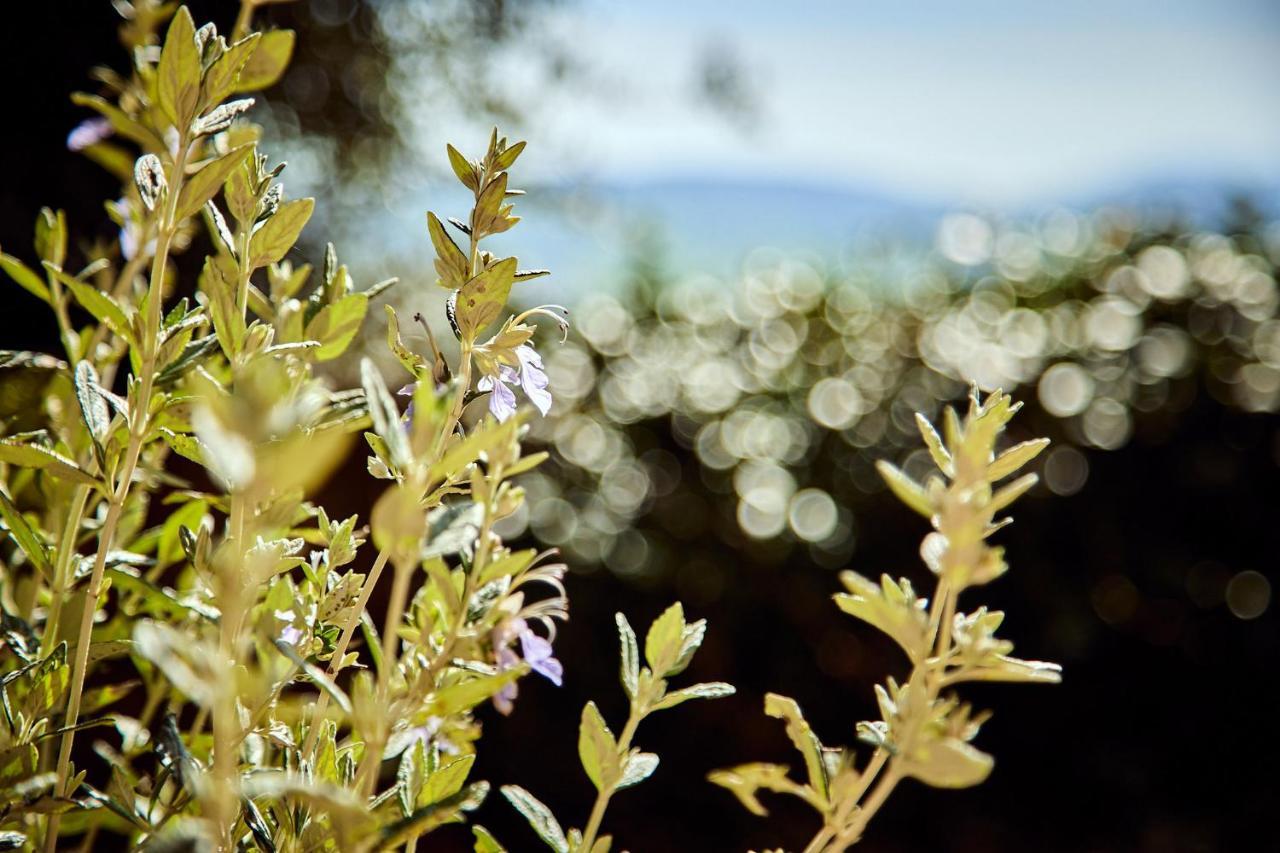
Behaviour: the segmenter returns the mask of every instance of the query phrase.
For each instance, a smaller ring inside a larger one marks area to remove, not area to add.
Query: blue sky
[[[708,0],[629,2],[584,1],[560,6],[546,24],[590,69],[584,87],[548,91],[536,78],[524,81],[539,145],[548,155],[528,165],[546,178],[638,182],[698,176],[798,184],[830,183],[931,200],[1002,207],[1077,198],[1142,180],[1207,178],[1251,185],[1280,182],[1280,3],[1257,0],[1081,0],[1053,3],[1036,0],[912,0],[908,2],[712,2]],[[730,52],[745,69],[760,110],[757,129],[747,134],[692,97],[698,65],[710,46]]]
[[[583,70],[566,84],[550,84],[527,54],[514,51],[495,60],[505,95],[520,102],[525,120],[503,132],[531,143],[517,166],[519,184],[534,192],[519,208],[527,218],[506,249],[555,270],[560,287],[587,292],[616,277],[640,224],[659,225],[667,251],[682,269],[732,274],[751,249],[764,245],[828,257],[865,257],[863,237],[928,241],[941,212],[958,208],[1025,217],[1059,205],[1085,211],[1108,201],[1213,205],[1226,189],[1261,190],[1273,210],[1280,195],[1280,0],[774,0],[565,0],[538,17],[525,42],[562,44]],[[458,211],[467,201],[440,167],[447,140],[473,152],[482,147],[490,129],[457,115],[422,109],[405,117],[413,149],[375,215],[347,224],[378,259],[422,250],[421,210]],[[759,112],[751,131],[726,118],[697,96],[698,72],[711,49],[736,58]],[[580,185],[595,188],[564,205],[538,207],[539,198],[565,199],[551,190]],[[307,176],[305,157],[296,157],[295,179]]]

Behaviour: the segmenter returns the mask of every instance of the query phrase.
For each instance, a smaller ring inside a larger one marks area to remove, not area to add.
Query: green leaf
[[[478,196],[472,218],[472,228],[478,238],[497,231],[495,224],[502,214],[503,203],[507,193],[508,177],[507,173],[501,173],[486,184]]]
[[[275,646],[280,652],[302,670],[313,683],[329,695],[345,713],[350,714],[352,710],[351,701],[326,672],[305,660],[298,652],[295,646],[282,640],[275,640]]]
[[[18,259],[8,254],[0,253],[0,270],[2,270],[19,285],[43,301],[51,304],[51,297],[47,284],[29,268]]]
[[[219,104],[234,91],[246,64],[256,52],[262,37],[260,33],[253,33],[229,47],[225,53],[212,63],[205,75],[204,84],[206,102],[211,105]]]
[[[473,708],[497,694],[501,689],[527,672],[527,666],[518,666],[490,675],[484,675],[466,680],[437,691],[427,707],[430,714],[435,716],[444,717]]]
[[[227,280],[217,261],[210,255],[205,261],[199,281],[200,288],[208,297],[208,306],[218,343],[229,360],[233,360],[240,354],[247,332],[244,316],[237,307],[233,284]]]
[[[422,558],[427,559],[460,553],[473,544],[477,537],[484,517],[484,505],[473,501],[467,500],[446,503],[430,511],[428,518],[427,540],[422,551]]]
[[[598,791],[613,786],[619,776],[619,760],[617,743],[594,702],[588,702],[584,707],[581,718],[579,733],[578,750],[582,765],[588,776]]]
[[[992,496],[989,506],[990,513],[998,513],[1010,505],[1038,482],[1038,475],[1030,473],[1020,477],[997,491]]]
[[[915,416],[918,429],[935,463],[941,472],[948,476],[953,475],[952,459],[941,438],[927,418],[917,412]]]
[[[344,353],[357,333],[367,313],[368,299],[365,293],[351,293],[336,302],[322,308],[307,325],[305,334],[308,339],[320,342],[320,346],[315,356],[318,361],[326,361],[336,358]]]
[[[287,69],[294,49],[295,33],[290,30],[274,30],[263,34],[251,55],[241,70],[234,88],[235,93],[249,92],[267,88],[275,84]]]
[[[435,827],[455,819],[459,811],[470,811],[478,808],[488,794],[488,782],[478,782],[442,801],[420,808],[412,814],[383,828],[379,836],[376,849],[395,849],[410,839],[426,833]]]
[[[932,503],[923,487],[910,478],[899,469],[886,461],[881,460],[876,463],[877,469],[893,493],[910,508],[927,518],[931,518],[935,511]]]
[[[638,691],[639,673],[639,652],[636,635],[623,613],[619,612],[615,614],[620,642],[620,676],[622,684],[628,696],[634,699]]]
[[[0,489],[0,515],[10,535],[40,573],[52,580],[53,570],[48,551],[4,489]]]
[[[71,100],[74,104],[92,109],[109,120],[116,134],[137,143],[146,150],[163,150],[165,147],[162,140],[146,126],[134,120],[112,103],[99,96],[78,92],[71,95]],[[127,177],[132,175],[134,157],[129,157],[129,172]]]
[[[225,155],[205,165],[195,174],[187,176],[180,192],[177,209],[177,220],[183,220],[199,212],[206,202],[213,198],[235,169],[241,165],[253,149],[252,144],[246,144],[233,149]]]
[[[381,375],[372,360],[366,357],[361,360],[361,380],[370,417],[376,432],[385,442],[393,464],[398,468],[404,468],[411,460],[411,453],[407,438],[401,426],[400,413],[383,380]]]
[[[458,325],[464,336],[472,338],[499,318],[506,303],[513,283],[517,263],[515,258],[508,258],[496,263],[467,282],[459,291],[456,307],[456,314]]]
[[[304,198],[283,203],[272,216],[265,221],[252,236],[249,251],[250,267],[257,268],[282,260],[286,254],[295,244],[302,230],[310,218],[314,208],[314,199]]]
[[[927,654],[930,637],[927,600],[916,597],[912,585],[905,579],[895,582],[886,574],[879,585],[853,571],[845,571],[839,576],[850,592],[836,594],[833,598],[841,610],[879,629],[897,642],[913,662],[919,661]]]
[[[766,715],[786,721],[786,734],[803,757],[808,775],[810,788],[825,802],[829,796],[829,781],[825,764],[822,755],[823,749],[822,744],[805,719],[798,704],[794,699],[774,693],[767,693],[764,708]]]
[[[666,671],[665,676],[677,675],[686,669],[705,638],[706,626],[706,619],[702,619],[686,624],[683,630],[678,654],[675,663]]]
[[[563,830],[549,808],[542,803],[526,790],[516,785],[505,785],[500,789],[503,795],[528,822],[533,829],[546,844],[557,853],[569,853],[569,846]]]
[[[710,699],[721,698],[733,695],[736,691],[732,685],[721,682],[707,682],[693,685],[667,694],[653,706],[653,710],[661,710],[673,707],[691,699]]]
[[[246,825],[250,830],[258,846],[262,848],[265,853],[276,853],[277,848],[270,828],[258,806],[250,799],[242,797],[242,816]]]
[[[648,778],[656,769],[659,763],[659,758],[656,754],[637,751],[632,751],[623,764],[616,787],[619,790],[638,784]]]
[[[224,196],[229,212],[242,227],[251,226],[258,210],[258,199],[250,172],[257,170],[247,165],[253,162],[252,155],[242,167],[231,171],[224,187]],[[279,295],[285,298],[292,296],[294,291]]]
[[[500,423],[482,425],[461,441],[449,447],[438,461],[430,467],[430,476],[431,480],[442,480],[458,474],[481,454],[502,443],[510,440],[512,431],[519,428],[519,415]]]
[[[171,591],[158,588],[144,579],[131,567],[124,566],[119,568],[107,568],[105,576],[111,578],[112,586],[129,592],[141,599],[144,610],[147,614],[183,619],[201,611],[178,599]]]
[[[100,392],[98,376],[91,362],[83,360],[77,364],[74,375],[75,390],[83,420],[93,440],[99,444],[107,438],[111,418],[107,401]]]
[[[1020,443],[1008,449],[993,461],[988,468],[987,474],[990,481],[995,482],[1017,471],[1041,453],[1050,443],[1049,438],[1039,438]]]
[[[758,791],[764,790],[793,795],[805,800],[821,812],[825,806],[813,791],[789,778],[787,766],[767,763],[750,763],[728,769],[715,771],[709,774],[708,781],[730,790],[750,812],[759,816],[766,816],[768,812],[758,799]]]
[[[685,625],[682,603],[676,602],[660,615],[652,624],[647,634],[645,644],[645,656],[654,674],[663,678],[678,659],[683,640]]]
[[[494,167],[499,170],[505,170],[510,169],[525,148],[527,143],[522,140],[506,148],[496,159],[494,163]]]
[[[422,790],[420,804],[425,805],[442,801],[454,795],[462,789],[474,763],[475,754],[464,755],[438,767],[435,772],[430,774]]]
[[[162,438],[170,448],[181,456],[202,466],[206,465],[207,455],[207,449],[196,435],[175,432],[169,428],[161,427],[159,431]]]
[[[35,247],[39,257],[61,267],[65,261],[67,244],[67,229],[65,212],[60,210],[55,213],[49,207],[43,207],[37,217],[35,231]]]
[[[122,307],[109,295],[90,283],[79,280],[45,261],[44,267],[70,290],[79,304],[99,321],[108,325],[114,332],[127,340],[132,340],[129,321]]]
[[[397,315],[393,307],[389,304],[384,306],[387,319],[387,340],[388,346],[403,366],[416,377],[426,375],[430,369],[428,362],[424,357],[408,349],[402,341]]]
[[[170,25],[156,72],[158,101],[163,111],[180,131],[185,133],[195,115],[200,94],[201,60],[195,41],[195,28],[190,14],[185,6],[179,8]]]
[[[472,163],[450,143],[447,147],[448,157],[452,168],[459,180],[474,193],[478,189],[479,171],[476,165]]]
[[[206,356],[211,354],[219,348],[219,342],[216,334],[212,334],[188,342],[177,356],[167,365],[163,368],[156,378],[156,385],[162,388],[171,384],[199,363]]]
[[[474,853],[508,853],[485,828],[479,825],[472,825],[472,831],[475,838]]]
[[[470,263],[468,257],[456,244],[445,230],[437,216],[431,212],[427,212],[429,234],[437,255],[435,266],[439,279],[437,283],[441,286],[451,290],[461,288],[470,277]]]
[[[212,667],[218,656],[205,644],[194,641],[190,635],[155,620],[141,620],[134,625],[133,634],[136,653],[157,666],[173,686],[199,705],[207,707],[214,701],[218,676]]]
[[[934,787],[947,788],[964,788],[979,784],[987,778],[993,768],[994,760],[990,755],[955,737],[942,737],[927,740],[924,744],[916,748],[908,758],[902,762],[904,773]]]
[[[88,485],[98,485],[98,481],[69,459],[48,448],[33,444],[26,444],[9,439],[0,439],[0,461],[22,467],[37,469],[48,469],[49,473],[66,480]]]

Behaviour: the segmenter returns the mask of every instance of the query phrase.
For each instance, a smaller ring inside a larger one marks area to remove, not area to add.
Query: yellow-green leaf
[[[243,145],[232,150],[222,157],[207,164],[196,173],[187,177],[180,193],[177,211],[177,219],[182,220],[197,213],[209,199],[213,198],[231,174],[245,160],[253,145]]]
[[[10,535],[41,574],[51,579],[53,574],[48,550],[28,524],[21,512],[2,489],[0,489],[0,514]]]
[[[260,33],[254,33],[229,47],[227,51],[212,64],[206,73],[204,83],[206,103],[212,106],[219,103],[233,92],[246,64],[256,52],[262,37]]]
[[[517,263],[515,258],[508,258],[498,262],[469,281],[461,288],[457,299],[456,316],[459,327],[465,337],[474,339],[477,334],[498,319],[506,303],[513,283]]]
[[[598,790],[610,787],[618,780],[619,760],[617,743],[594,702],[588,702],[584,707],[581,717],[578,746],[580,759],[585,772]]]
[[[201,60],[195,40],[195,28],[190,14],[185,6],[179,8],[172,20],[166,37],[157,71],[157,97],[162,110],[181,132],[185,132],[195,116],[200,94]]]
[[[367,294],[354,292],[321,309],[306,326],[305,336],[309,339],[319,342],[320,346],[315,355],[318,361],[328,361],[344,353],[357,333],[366,315],[368,304]]]
[[[48,448],[38,445],[26,444],[8,439],[0,439],[0,461],[17,466],[36,469],[48,469],[50,473],[69,481],[90,485],[97,485],[97,480],[78,466],[70,459]]]
[[[276,30],[263,33],[253,52],[241,70],[234,86],[235,93],[249,92],[264,89],[275,84],[287,69],[294,49],[295,33],[290,30]]]
[[[280,261],[296,242],[303,228],[311,217],[314,207],[314,199],[303,198],[281,204],[276,213],[264,222],[251,238],[249,251],[250,265],[254,268]]]
[[[72,292],[77,302],[100,322],[107,324],[115,333],[128,340],[132,338],[129,321],[123,309],[111,296],[89,283],[75,278],[45,261],[45,268]]]
[[[8,254],[0,253],[0,268],[20,286],[46,303],[50,303],[51,299],[50,293],[46,284],[40,277],[18,259]]]

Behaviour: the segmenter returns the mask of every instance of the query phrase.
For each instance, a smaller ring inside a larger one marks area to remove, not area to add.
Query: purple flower
[[[529,664],[532,670],[542,675],[557,686],[562,686],[563,666],[553,655],[553,647],[549,641],[527,629],[520,634],[523,658]]]
[[[542,675],[557,686],[562,686],[563,666],[553,655],[553,648],[550,642],[533,632],[523,619],[517,617],[503,620],[493,631],[493,642],[496,649],[495,662],[500,672],[509,670],[519,665],[522,657],[532,670]],[[505,715],[510,713],[518,693],[517,685],[514,681],[505,685],[493,698],[493,702],[498,711]],[[518,636],[522,652],[519,654],[507,644]]]
[[[280,633],[280,640],[288,644],[296,647],[302,636],[302,631],[294,626],[290,625],[284,628]]]
[[[509,715],[513,709],[513,703],[518,694],[518,688],[516,683],[512,681],[503,686],[493,697],[493,702],[497,710],[504,715]],[[497,654],[497,664],[499,671],[506,671],[518,665],[520,660],[515,651],[509,648],[501,648]]]
[[[413,727],[407,730],[410,740],[410,746],[420,741],[429,749],[433,744],[442,752],[450,755],[459,753],[458,747],[447,738],[439,734],[442,722],[441,718],[432,716],[427,718],[423,725]]]
[[[413,399],[416,393],[417,387],[416,381],[405,385],[396,392],[398,396],[410,397],[410,401],[404,413],[404,429],[407,431],[411,428],[414,411],[414,406]]]
[[[101,117],[85,119],[68,134],[66,142],[67,148],[71,151],[81,151],[110,137],[113,133],[113,127],[108,119]]]
[[[552,397],[547,388],[549,381],[542,367],[542,359],[532,346],[525,344],[515,348],[514,352],[519,363],[518,368],[500,364],[497,376],[489,375],[482,376],[477,383],[477,390],[490,392],[489,407],[492,414],[500,421],[504,421],[516,413],[516,400],[512,385],[519,384],[526,396],[544,416],[552,405]]]

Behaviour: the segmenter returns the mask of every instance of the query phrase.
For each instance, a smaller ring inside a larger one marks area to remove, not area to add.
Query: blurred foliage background
[[[751,758],[790,761],[783,733],[758,711],[765,690],[796,696],[825,739],[851,741],[853,721],[874,713],[870,682],[903,667],[891,645],[839,614],[830,601],[840,567],[924,577],[915,548],[922,526],[883,492],[872,463],[886,457],[912,470],[924,463],[910,418],[961,397],[970,382],[1012,391],[1028,405],[1015,439],[1048,434],[1055,442],[1040,464],[1042,482],[1003,537],[1014,569],[989,592],[1019,618],[1007,631],[1030,654],[1064,663],[1066,681],[1058,688],[974,691],[999,711],[982,736],[998,767],[987,785],[948,795],[906,785],[864,842],[867,850],[1233,850],[1275,845],[1276,747],[1270,732],[1268,686],[1280,644],[1272,595],[1280,452],[1280,229],[1272,219],[1276,194],[1264,186],[1199,198],[1190,209],[1140,204],[1013,213],[924,210],[829,254],[764,248],[737,254],[729,274],[692,270],[679,247],[705,238],[657,228],[620,196],[557,180],[545,170],[521,254],[535,264],[585,235],[573,223],[602,218],[619,226],[609,278],[539,284],[539,301],[569,293],[575,329],[566,345],[544,345],[556,406],[533,430],[554,461],[527,479],[530,508],[504,531],[566,552],[574,614],[556,646],[568,669],[564,688],[531,684],[511,719],[489,719],[477,775],[504,784],[560,773],[538,791],[558,813],[583,813],[591,790],[574,761],[577,711],[588,697],[616,715],[613,610],[645,623],[674,595],[712,626],[692,676],[736,683],[737,697],[690,707],[677,724],[656,720],[645,745],[664,756],[656,784],[619,797],[611,823],[633,851],[801,846],[812,832],[803,812],[782,800],[768,824],[745,817],[729,795],[701,781],[709,769]],[[265,109],[268,150],[288,152],[290,193],[318,196],[307,261],[331,238],[367,283],[393,273],[406,279],[393,298],[443,329],[418,200],[443,186],[443,143],[469,128],[476,139],[498,119],[549,163],[576,156],[556,142],[541,151],[538,124],[556,121],[539,99],[621,97],[553,22],[573,10],[571,0],[315,1],[264,7],[270,23],[299,30],[299,54]],[[5,86],[6,126],[0,137],[0,244],[22,255],[39,206],[64,207],[77,227],[103,219],[93,204],[114,181],[60,143],[82,116],[66,99],[96,64],[116,57],[114,11],[104,3],[37,3],[0,36],[0,79],[37,82]],[[708,40],[671,95],[747,140],[770,120],[758,103],[758,72],[726,41]],[[52,319],[11,295],[2,321],[6,349],[50,349],[57,339]],[[354,455],[321,498],[336,516],[365,511],[377,490]],[[518,817],[495,798],[479,817],[519,850],[534,843]],[[195,17],[229,25],[234,8],[193,2]],[[22,389],[5,385],[4,412],[20,409]],[[463,833],[439,835],[469,850]]]

